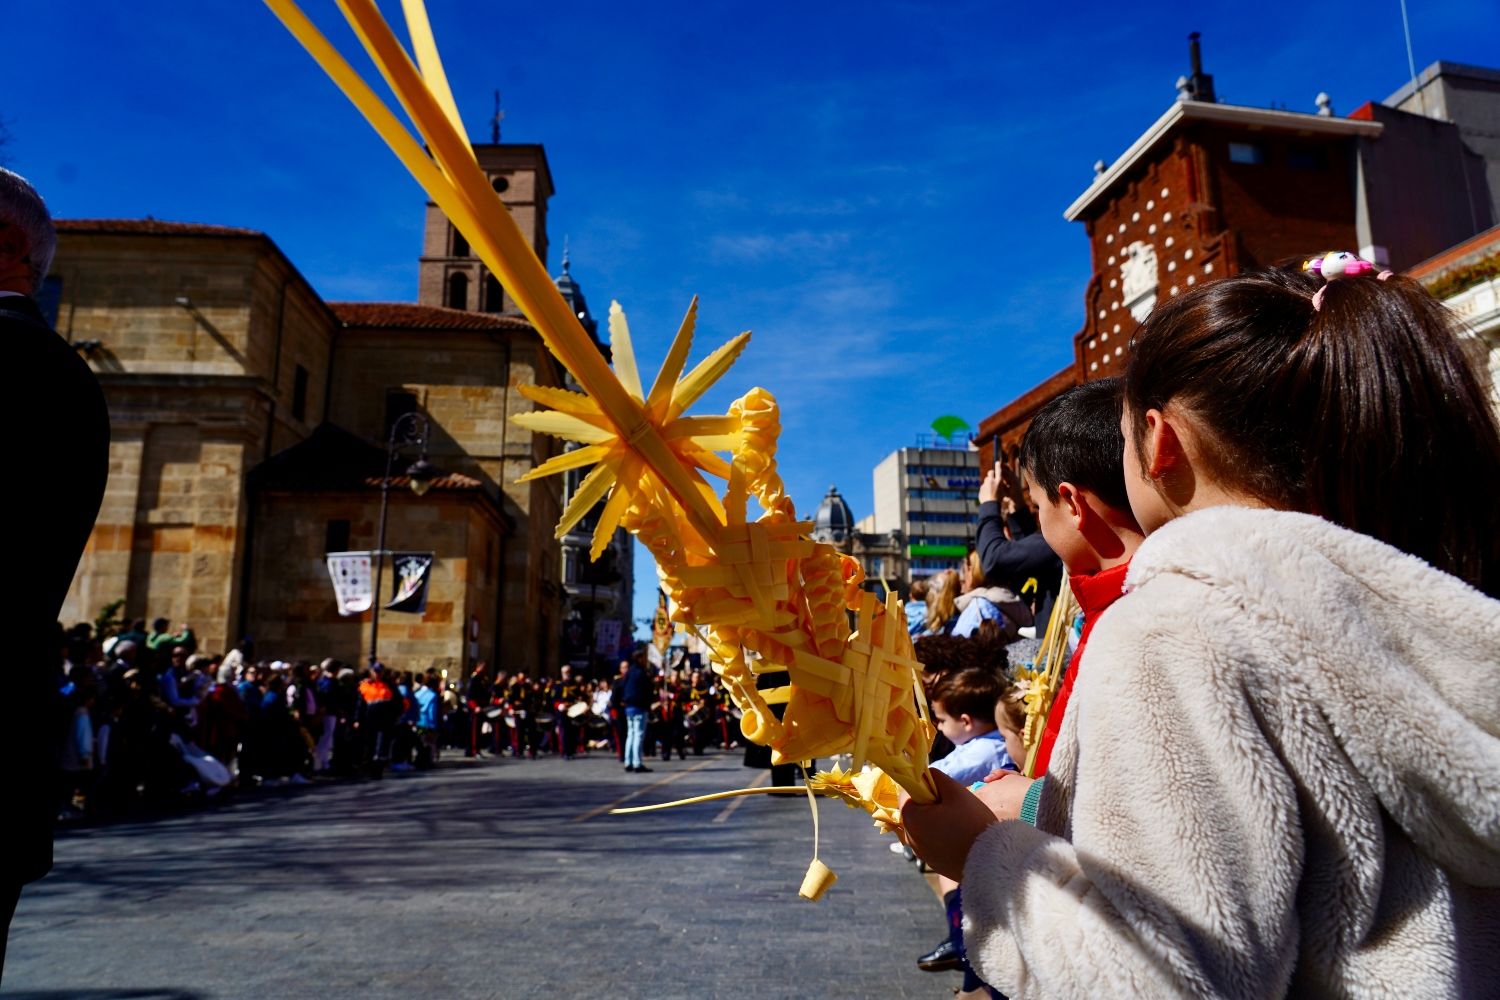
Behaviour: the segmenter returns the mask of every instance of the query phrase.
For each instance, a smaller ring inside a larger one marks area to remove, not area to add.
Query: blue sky
[[[720,408],[753,384],[770,388],[783,402],[782,472],[800,509],[810,513],[830,483],[837,484],[859,517],[871,511],[871,469],[942,413],[978,420],[1069,362],[1089,265],[1083,230],[1060,214],[1089,181],[1095,159],[1113,160],[1173,100],[1175,77],[1187,71],[1186,33],[1198,29],[1222,101],[1312,111],[1317,92],[1328,90],[1339,114],[1396,90],[1408,76],[1398,0],[1346,5],[1205,4],[1190,14],[1180,3],[779,3],[700,2],[524,4],[466,0],[428,0],[432,22],[471,135],[486,140],[493,88],[503,90],[506,141],[545,143],[558,189],[550,210],[554,273],[567,234],[576,275],[597,315],[615,298],[627,308],[644,368],[654,369],[692,294],[701,295],[698,355],[743,328],[756,332],[749,351],[700,411]],[[60,0],[7,11],[8,54],[0,66],[0,113],[11,133],[7,164],[34,180],[59,217],[143,217],[247,226],[268,232],[328,300],[414,300],[423,196],[399,164],[259,2]],[[1491,0],[1409,0],[1415,62],[1500,63],[1500,7]],[[331,3],[306,3],[309,13],[352,58],[359,50]],[[640,614],[652,603],[650,563],[638,561]],[[399,24],[399,3],[383,2],[388,18]]]

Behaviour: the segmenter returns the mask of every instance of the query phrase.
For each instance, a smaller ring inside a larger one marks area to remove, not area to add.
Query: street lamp
[[[416,412],[409,412],[398,418],[392,425],[388,442],[385,473],[380,486],[382,491],[377,544],[372,609],[372,628],[369,661],[372,665],[377,659],[379,617],[386,538],[388,503],[395,456],[407,445],[415,444],[419,446],[420,457],[405,470],[412,492],[419,497],[425,495],[440,472],[427,458],[429,423],[426,417]]]

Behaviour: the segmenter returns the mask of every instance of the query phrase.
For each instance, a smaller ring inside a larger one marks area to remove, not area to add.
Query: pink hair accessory
[[[1344,251],[1332,252],[1304,261],[1302,269],[1323,278],[1327,282],[1346,277],[1351,277],[1374,273],[1377,266],[1351,252]],[[1321,311],[1327,284],[1319,288],[1312,298],[1312,304],[1315,311]],[[1393,272],[1387,271],[1378,272],[1377,279],[1383,281],[1389,278]]]
[[[1326,280],[1333,280],[1337,278],[1357,276],[1374,272],[1377,265],[1358,257],[1355,253],[1345,251],[1331,252],[1304,262],[1303,270],[1316,274]]]

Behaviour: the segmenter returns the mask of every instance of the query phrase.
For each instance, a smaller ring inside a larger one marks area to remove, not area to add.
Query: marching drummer
[[[506,705],[511,719],[513,756],[519,760],[522,756],[524,747],[532,760],[536,758],[536,736],[534,710],[534,699],[527,675],[523,671],[513,678],[507,690]]]
[[[571,665],[565,664],[560,667],[559,677],[549,688],[548,699],[554,710],[558,752],[567,760],[573,759],[575,753],[577,733],[576,716],[570,713],[574,705],[581,702],[581,688],[573,678]]]
[[[512,743],[511,734],[507,732],[508,726],[507,717],[510,713],[506,708],[509,685],[509,675],[505,669],[496,669],[489,709],[485,714],[493,729],[493,753],[498,758],[503,752],[504,748]]]
[[[690,672],[686,695],[687,703],[687,720],[689,732],[689,739],[694,755],[701,756],[706,746],[714,734],[716,726],[716,707],[704,679],[702,671],[696,669]]]
[[[479,755],[479,738],[484,712],[489,704],[493,689],[489,678],[487,661],[477,660],[474,665],[466,685],[465,694],[465,705],[469,719],[469,740],[465,756],[474,757]]]
[[[669,761],[674,748],[681,759],[687,758],[685,749],[687,686],[680,682],[678,671],[669,671],[662,682],[660,698],[661,708],[661,760]]]

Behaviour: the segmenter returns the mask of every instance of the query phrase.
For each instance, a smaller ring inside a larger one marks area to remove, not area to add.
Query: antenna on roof
[[[1406,0],[1401,0],[1400,4],[1402,16],[1404,34],[1410,74],[1414,93],[1418,100],[1420,114],[1426,116],[1425,105],[1425,96],[1418,84],[1418,76],[1415,67],[1411,36],[1407,11]]]
[[[1192,100],[1209,103],[1217,103],[1212,76],[1203,72],[1200,45],[1200,32],[1194,31],[1189,34],[1191,75],[1187,86]]]
[[[501,94],[497,88],[494,92],[494,113],[491,120],[491,138],[492,144],[499,145],[501,140],[501,123],[505,116],[501,106]]]

